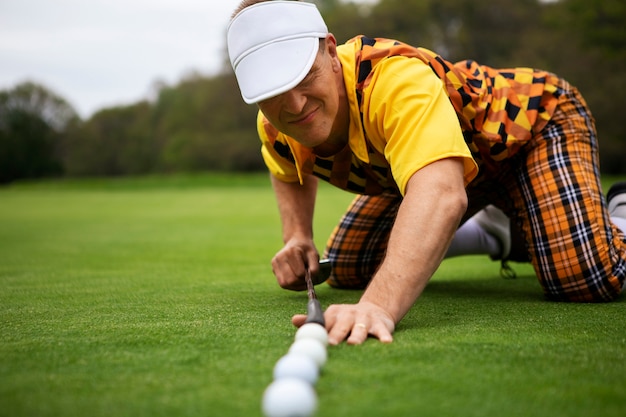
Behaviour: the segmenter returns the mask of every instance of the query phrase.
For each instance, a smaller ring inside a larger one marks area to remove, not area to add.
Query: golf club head
[[[329,259],[321,259],[319,262],[319,271],[312,279],[313,284],[316,285],[320,284],[326,281],[329,277],[332,271],[332,267],[331,263]]]

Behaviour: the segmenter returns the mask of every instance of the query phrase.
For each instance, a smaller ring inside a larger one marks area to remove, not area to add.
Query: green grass
[[[306,295],[279,290],[268,262],[280,246],[280,226],[267,176],[205,176],[26,183],[0,189],[0,416],[221,416],[260,416],[260,396],[271,380],[272,367],[291,345],[295,331],[289,320],[292,314],[305,311]],[[498,265],[480,256],[446,260],[419,301],[399,326],[391,346],[371,340],[361,346],[329,347],[329,359],[317,386],[320,416],[626,416],[626,307],[624,299],[612,304],[569,304],[545,302],[531,268],[516,263],[517,280],[505,280],[498,277]],[[320,249],[351,197],[325,186],[321,187],[315,229]],[[336,291],[324,285],[317,288],[322,305],[357,301],[360,291]]]

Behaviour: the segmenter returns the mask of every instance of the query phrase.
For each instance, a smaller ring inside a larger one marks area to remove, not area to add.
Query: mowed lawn
[[[293,342],[295,330],[290,323],[291,315],[306,311],[306,294],[281,290],[274,281],[269,262],[281,245],[281,231],[274,198],[266,175],[234,176],[203,175],[154,178],[29,183],[0,188],[0,416],[129,416],[203,416],[238,417],[259,416],[262,392],[272,379],[272,368]],[[626,416],[626,300],[608,304],[570,304],[545,302],[531,267],[513,263],[518,279],[500,279],[498,264],[480,256],[446,260],[416,305],[397,328],[394,344],[384,345],[373,339],[361,346],[329,346],[329,358],[316,388],[319,398],[318,416],[392,417],[397,416],[525,416]],[[320,249],[352,196],[322,185],[316,211],[315,233]],[[324,284],[316,288],[322,305],[356,302],[361,292],[333,290]]]

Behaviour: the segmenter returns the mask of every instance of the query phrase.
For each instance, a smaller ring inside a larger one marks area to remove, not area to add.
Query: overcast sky
[[[32,80],[45,86],[68,101],[85,118],[101,108],[121,104],[130,104],[147,97],[154,82],[160,80],[173,85],[184,75],[194,70],[207,75],[213,74],[221,68],[225,58],[225,29],[231,13],[241,0],[0,0],[0,89],[7,89],[25,80]]]

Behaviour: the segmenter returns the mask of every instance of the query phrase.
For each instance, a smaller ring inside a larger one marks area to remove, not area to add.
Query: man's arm
[[[386,255],[381,265],[358,303],[354,305],[332,305],[326,310],[325,317],[331,343],[337,344],[347,338],[347,343],[360,344],[371,334],[384,342],[392,342],[392,332],[420,295],[442,260],[467,206],[467,200],[463,177],[463,162],[458,159],[445,159],[433,163],[421,169],[411,177],[392,230]],[[294,316],[294,324],[298,322]]]
[[[280,286],[287,289],[298,290],[307,289],[304,281],[305,269],[307,265],[313,275],[317,273],[319,257],[313,238],[313,219],[318,181],[316,177],[305,175],[303,184],[282,182],[271,174],[271,180],[277,200],[282,227],[282,231],[284,246],[272,259],[272,268]]]

